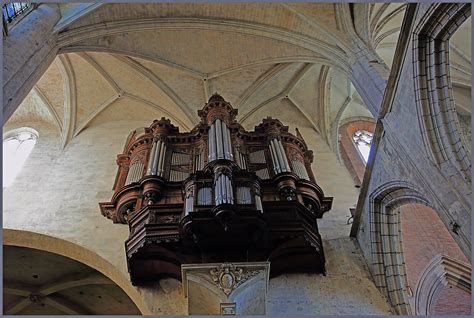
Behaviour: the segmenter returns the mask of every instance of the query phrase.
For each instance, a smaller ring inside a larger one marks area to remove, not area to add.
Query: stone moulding
[[[446,255],[439,254],[429,263],[423,272],[417,285],[415,293],[415,315],[431,315],[435,314],[434,309],[439,296],[445,286],[450,285],[457,287],[466,292],[471,293],[471,266]]]

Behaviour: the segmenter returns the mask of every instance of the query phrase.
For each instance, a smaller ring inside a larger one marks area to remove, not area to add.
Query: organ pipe
[[[223,159],[224,157],[223,144],[221,119],[217,119],[215,122],[216,128],[216,135],[217,155],[217,159]]]
[[[276,174],[280,173],[281,172],[278,158],[277,157],[276,152],[273,141],[272,139],[270,142],[270,151],[272,159],[274,166],[274,170]]]
[[[284,171],[288,172],[290,171],[290,167],[287,159],[286,154],[284,150],[283,146],[281,142],[281,140],[277,139],[275,142],[278,147],[279,147],[281,156],[283,160],[283,163]]]
[[[276,174],[280,173],[281,172],[289,172],[290,170],[289,164],[283,147],[281,141],[275,138],[270,141],[270,151],[273,163],[274,163],[274,170]]]
[[[158,162],[159,158],[161,155],[161,149],[163,145],[162,141],[160,140],[157,141],[157,146],[155,150],[155,154],[153,163],[152,174],[155,175],[157,174],[158,166]]]
[[[194,205],[194,184],[191,183],[186,189],[185,206],[185,215],[187,215],[191,212],[193,211]]]
[[[227,145],[227,149],[224,149],[225,153],[224,154],[226,159],[232,160],[233,158],[232,150],[230,133],[230,129],[224,124],[223,123],[223,128],[225,139],[225,144]]]
[[[142,177],[144,165],[142,162],[138,161],[131,165],[129,170],[128,173],[126,181],[126,185],[136,182]]]
[[[230,178],[226,175],[221,173],[217,173],[216,175],[215,188],[215,199],[216,205],[225,204],[233,204],[234,201],[232,189],[232,183]]]
[[[276,154],[278,161],[279,167],[281,172],[284,172],[284,164],[282,156],[281,151],[278,146],[277,143],[277,139],[276,141],[275,139],[271,141],[273,141],[273,145],[276,152]]]
[[[162,144],[159,158],[158,159],[158,168],[157,175],[161,177],[163,177],[164,170],[164,166],[166,150],[166,145],[163,141]]]
[[[230,131],[226,124],[220,119],[216,119],[211,125],[209,132],[208,142],[209,154],[209,161],[213,161],[218,159],[222,159],[233,160],[232,147],[230,133]]]
[[[215,126],[213,123],[210,128],[208,144],[209,154],[209,161],[212,161],[216,159],[216,152],[215,133]]]
[[[147,175],[148,175],[152,174],[153,164],[153,163],[155,159],[156,142],[153,142],[153,144],[152,148],[150,152],[150,157],[148,163]]]
[[[307,172],[306,167],[301,161],[297,160],[293,160],[292,162],[292,166],[295,173],[301,178],[306,180],[310,180],[309,176]]]
[[[261,198],[260,196],[256,194],[255,197],[256,209],[262,212],[263,214],[263,208]]]

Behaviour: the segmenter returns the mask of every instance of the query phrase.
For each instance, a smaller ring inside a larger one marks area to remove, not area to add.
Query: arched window
[[[339,128],[339,149],[342,160],[352,177],[356,187],[360,187],[363,179],[374,132],[375,130],[375,123],[373,119],[365,118],[356,118],[355,120],[349,121],[343,124]]]
[[[353,140],[359,152],[363,159],[365,164],[367,163],[371,145],[372,144],[373,134],[365,130],[359,130],[355,132],[353,136]]]
[[[4,135],[3,146],[3,189],[11,185],[22,168],[34,146],[38,137],[38,133],[34,129],[28,128],[20,128],[8,132]]]

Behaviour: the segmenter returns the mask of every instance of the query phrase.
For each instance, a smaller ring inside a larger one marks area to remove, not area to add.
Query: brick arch
[[[369,218],[372,261],[372,268],[375,284],[388,299],[397,314],[407,315],[413,313],[408,298],[407,284],[407,279],[400,232],[400,207],[408,203],[418,203],[426,205],[431,205],[411,184],[399,181],[394,181],[385,184],[374,191],[370,196]]]
[[[373,120],[366,118],[358,118],[345,123],[339,127],[339,145],[340,157],[348,170],[356,186],[361,186],[365,171],[365,164],[356,146],[353,141],[352,136],[359,130],[365,130],[374,134],[376,124]]]

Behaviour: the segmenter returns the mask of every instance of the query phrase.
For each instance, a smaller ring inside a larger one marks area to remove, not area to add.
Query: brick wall
[[[448,285],[444,287],[444,288],[439,297],[435,307],[434,313],[437,315],[451,315],[455,314],[460,315],[471,315],[471,295],[468,293],[454,286]]]
[[[464,262],[469,262],[440,219],[437,213],[429,207],[418,204],[408,204],[400,207],[400,212],[402,235],[402,243],[408,283],[414,294],[416,290],[418,282],[426,267],[436,255],[441,254],[450,256]],[[470,295],[457,287],[447,285],[439,297],[435,311],[441,314],[467,314],[470,310]],[[414,296],[410,298],[411,307],[414,308]]]

